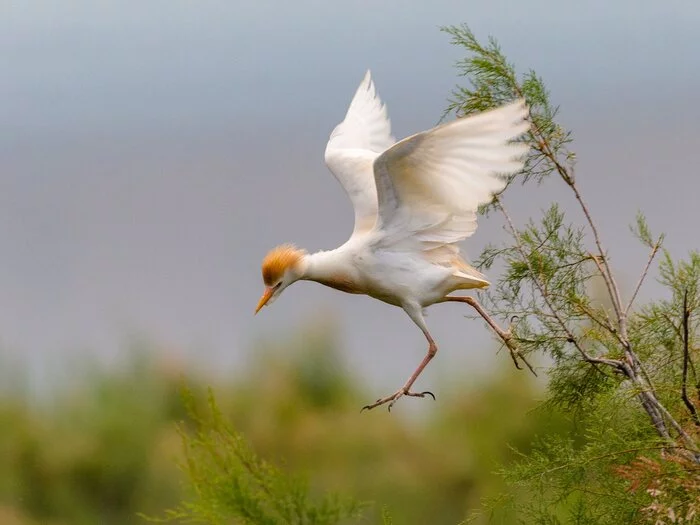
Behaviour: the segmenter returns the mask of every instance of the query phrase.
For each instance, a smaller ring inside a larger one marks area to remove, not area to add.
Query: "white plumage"
[[[267,288],[256,310],[273,301],[283,289],[299,279],[316,281],[346,292],[365,294],[402,308],[421,329],[429,342],[428,355],[401,389],[365,408],[390,402],[389,408],[402,395],[423,396],[428,392],[414,393],[409,389],[438,349],[425,324],[422,309],[435,303],[462,299],[448,295],[458,289],[482,288],[489,284],[486,278],[463,260],[457,243],[472,235],[477,227],[477,210],[505,187],[506,177],[522,169],[527,146],[512,141],[529,129],[528,110],[522,99],[495,109],[447,123],[396,142],[392,135],[386,108],[378,96],[368,70],[353,98],[344,119],[332,132],[325,151],[325,162],[350,197],[355,213],[354,228],[349,239],[337,249],[310,254],[287,245],[273,249],[263,261],[263,276]]]

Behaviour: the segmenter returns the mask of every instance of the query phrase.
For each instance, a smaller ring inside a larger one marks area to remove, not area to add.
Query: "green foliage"
[[[668,299],[661,299],[642,306],[630,320],[632,341],[639,350],[640,355],[648,365],[647,369],[655,385],[659,397],[672,406],[678,406],[682,423],[698,425],[697,417],[694,422],[692,414],[682,409],[680,391],[684,382],[693,399],[700,400],[700,378],[695,367],[700,349],[697,342],[700,331],[700,252],[692,252],[687,260],[674,261],[666,250],[659,266],[659,282],[665,286],[671,294]],[[684,335],[684,322],[687,322],[688,340]],[[684,368],[686,377],[683,381]]]
[[[517,244],[486,248],[476,262],[478,267],[489,267],[497,259],[505,264],[504,277],[495,284],[493,292],[484,298],[493,313],[504,316],[517,316],[514,331],[522,353],[543,352],[551,356],[564,366],[571,356],[570,339],[570,328],[560,322],[560,318],[582,321],[593,307],[587,293],[587,286],[594,275],[592,257],[583,246],[583,229],[566,222],[564,214],[554,203],[537,224],[531,220],[524,229],[514,232],[518,240]],[[593,345],[598,334],[593,330],[588,330],[585,336]],[[546,294],[546,301],[541,300]]]
[[[694,251],[687,261],[675,262],[666,251],[658,269],[660,280],[670,294],[670,299],[661,298],[634,310],[633,304],[665,237],[654,237],[642,213],[638,213],[632,232],[650,252],[637,284],[626,299],[620,291],[602,242],[600,231],[574,177],[575,155],[570,148],[573,136],[556,122],[557,111],[541,78],[532,70],[520,77],[493,37],[483,46],[467,26],[443,28],[467,54],[456,65],[470,85],[455,89],[445,115],[465,116],[524,97],[530,108],[531,131],[522,139],[531,147],[525,168],[508,181],[563,182],[584,219],[576,222],[566,218],[563,200],[554,204],[537,220],[531,220],[523,227],[516,226],[507,211],[505,196],[501,195],[482,211],[500,211],[510,238],[498,245],[488,246],[477,261],[478,267],[503,269],[500,279],[481,299],[491,314],[513,320],[504,342],[524,356],[535,353],[550,358],[548,394],[541,409],[567,412],[577,432],[571,437],[553,435],[542,439],[515,465],[501,470],[516,494],[528,493],[526,498],[501,497],[489,500],[483,512],[494,522],[496,509],[512,508],[520,523],[560,524],[677,523],[673,519],[695,515],[700,502],[698,494],[699,424],[696,405],[700,404],[700,386],[694,365],[700,352],[696,343],[700,329],[700,256]],[[662,488],[640,478],[651,472],[667,474]]]
[[[177,454],[177,436],[171,424],[182,416],[176,382],[166,368],[142,359],[135,359],[127,367],[109,374],[91,370],[78,380],[79,372],[73,369],[73,382],[59,391],[51,393],[50,399],[33,402],[20,394],[8,390],[0,398],[0,453],[3,462],[0,471],[0,523],[42,523],[79,525],[101,523],[114,525],[133,522],[136,511],[154,511],[175,503],[179,495],[178,472],[172,462],[172,456]]]
[[[660,247],[664,239],[664,235],[661,235],[658,239],[654,240],[646,219],[646,218],[642,212],[637,212],[636,224],[632,227],[630,229],[633,235],[642,243],[649,248],[653,249],[656,247]]]
[[[232,421],[238,437],[244,434],[258,457],[275,458],[285,469],[274,468],[272,476],[289,476],[297,480],[295,472],[308,473],[305,491],[314,500],[330,490],[341,490],[371,504],[363,509],[364,521],[373,522],[457,524],[485,496],[501,491],[502,483],[493,473],[494,466],[515,458],[509,442],[527,448],[533,436],[544,427],[551,433],[561,433],[566,426],[557,414],[544,412],[534,417],[525,417],[535,403],[529,379],[510,371],[465,390],[461,378],[459,390],[441,393],[441,406],[432,407],[430,418],[419,424],[403,421],[398,413],[392,415],[360,413],[359,408],[368,395],[353,388],[346,366],[319,366],[316,373],[336,378],[348,390],[334,394],[332,403],[305,404],[307,384],[301,371],[324,352],[326,363],[337,363],[337,349],[329,338],[312,331],[304,331],[302,337],[288,348],[279,348],[275,358],[257,350],[261,362],[246,374],[255,388],[247,399],[248,384],[236,386],[235,404],[223,403],[217,417],[197,417],[201,422],[196,431],[185,434],[185,443],[195,459],[185,467],[189,490],[183,505],[173,517],[198,517],[202,523],[219,523],[228,516],[231,521],[239,510],[228,507],[221,501],[237,501],[230,497],[231,482],[221,471],[224,465],[243,477],[251,474],[240,469],[240,460],[231,454],[217,464],[206,445],[209,441],[224,442],[232,437],[218,439],[222,424],[229,428]],[[264,492],[258,492],[258,505],[270,505]],[[214,509],[224,514],[206,514],[205,509]],[[315,380],[327,384],[327,379],[320,377]]]
[[[200,414],[189,390],[185,390],[185,400],[189,414],[196,426],[193,436],[181,428],[185,453],[184,468],[191,485],[193,499],[184,501],[177,509],[168,513],[169,519],[196,523],[223,524],[235,523],[257,525],[276,525],[280,524],[309,525],[337,524],[346,519],[359,517],[362,506],[358,502],[341,497],[334,493],[325,494],[318,503],[311,501],[308,482],[304,478],[284,472],[273,464],[259,458],[241,434],[235,431],[222,415],[210,389],[208,400],[209,414]]]
[[[332,323],[323,327],[301,327],[297,333],[250,347],[246,366],[214,376],[193,373],[191,366],[168,359],[147,358],[149,348],[137,348],[140,358],[103,370],[89,368],[81,375],[72,370],[71,383],[57,385],[43,404],[33,404],[20,392],[6,392],[0,399],[0,451],[4,460],[0,475],[0,523],[18,525],[59,525],[143,523],[145,515],[182,523],[191,522],[197,509],[211,509],[231,490],[223,469],[229,463],[240,466],[228,442],[232,435],[244,436],[239,449],[255,456],[281,489],[299,482],[299,495],[310,507],[321,508],[326,493],[352,495],[355,501],[368,502],[361,517],[340,522],[455,525],[480,505],[481,498],[493,497],[507,489],[495,469],[519,459],[513,447],[527,452],[536,434],[568,435],[572,429],[560,412],[534,410],[541,392],[531,378],[511,369],[509,364],[476,382],[462,370],[435,380],[438,399],[422,417],[404,417],[404,411],[360,413],[360,407],[377,392],[366,388],[344,360]],[[213,451],[202,445],[213,440],[227,442],[226,462],[214,463]],[[216,392],[216,414],[207,402],[207,387]],[[192,391],[189,404],[182,404],[182,382]],[[164,509],[191,514],[178,517]]]
[[[530,117],[534,128],[522,140],[529,142],[532,146],[522,173],[511,176],[510,182],[518,178],[524,183],[532,179],[540,183],[555,171],[561,175],[564,171],[559,159],[564,159],[567,166],[574,167],[575,156],[567,147],[572,140],[570,132],[563,129],[555,120],[559,108],[550,103],[549,93],[540,77],[532,69],[519,78],[514,65],[508,62],[496,40],[490,37],[485,45],[478,40],[467,25],[445,27],[441,29],[451,36],[451,43],[465,49],[467,56],[456,64],[459,74],[467,79],[469,86],[458,86],[453,92],[443,118],[451,114],[461,117],[494,108],[518,98],[525,98],[530,108]],[[493,208],[487,205],[485,211]]]

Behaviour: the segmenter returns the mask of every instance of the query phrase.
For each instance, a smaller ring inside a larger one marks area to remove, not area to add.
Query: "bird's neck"
[[[350,293],[363,293],[358,283],[356,274],[348,258],[343,256],[343,254],[337,250],[332,250],[328,251],[320,251],[306,256],[304,260],[305,267],[302,279],[314,281],[336,289]]]
[[[335,249],[327,251],[320,251],[307,255],[304,259],[305,270],[303,274],[303,278],[308,280],[319,281],[327,280],[339,272],[343,270],[342,256],[341,258]]]

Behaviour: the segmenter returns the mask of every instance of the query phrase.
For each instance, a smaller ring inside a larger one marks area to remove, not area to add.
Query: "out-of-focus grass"
[[[182,446],[174,424],[186,417],[180,393],[183,381],[204,404],[206,387],[211,385],[224,416],[243,433],[260,456],[308,476],[314,491],[334,490],[376,503],[366,514],[368,523],[381,523],[382,505],[386,505],[396,524],[457,524],[479,505],[480,498],[496,496],[503,486],[494,471],[515,457],[510,445],[526,450],[535,433],[568,432],[564,419],[549,414],[528,412],[535,406],[537,392],[525,373],[510,370],[508,361],[494,377],[464,389],[456,388],[432,404],[427,417],[419,420],[402,418],[400,410],[359,413],[359,408],[371,397],[344,364],[331,330],[306,329],[289,343],[255,349],[256,360],[244,371],[237,371],[235,381],[189,376],[141,353],[119,370],[96,372],[80,382],[57,389],[48,405],[30,404],[21,393],[4,393],[0,403],[0,523],[69,525],[141,523],[138,512],[157,516],[183,498],[182,473],[176,468]]]

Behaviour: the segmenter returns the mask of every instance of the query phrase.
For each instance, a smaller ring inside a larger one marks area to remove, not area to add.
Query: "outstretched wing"
[[[347,193],[352,203],[355,214],[355,222],[353,234],[369,230],[374,226],[377,218],[377,196],[373,168],[374,160],[395,142],[391,134],[390,124],[385,106],[378,97],[369,70],[356,91],[344,119],[332,132],[325,151],[325,162]]]
[[[401,140],[378,157],[373,164],[378,194],[378,228],[386,242],[393,245],[404,242],[416,242],[412,246],[439,258],[453,258],[459,251],[454,244],[472,235],[477,227],[477,211],[479,206],[488,202],[507,185],[505,177],[522,169],[527,145],[510,142],[530,128],[526,118],[528,110],[522,99],[493,110],[462,118]]]

